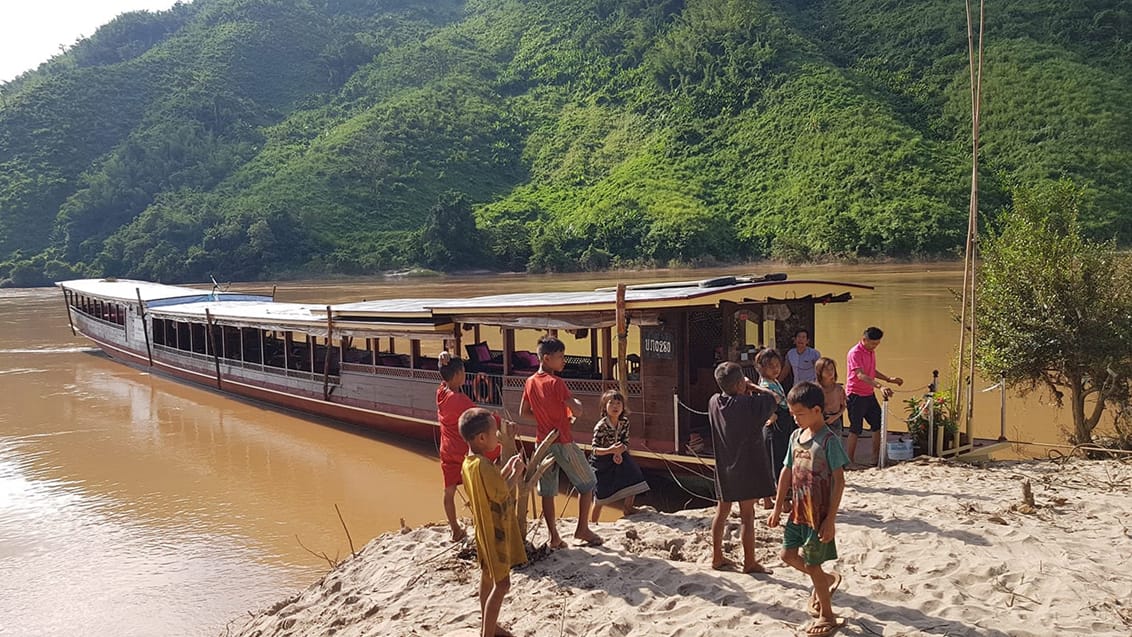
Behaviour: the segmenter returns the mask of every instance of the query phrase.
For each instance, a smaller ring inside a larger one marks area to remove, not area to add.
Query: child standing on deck
[[[539,340],[537,349],[541,367],[525,381],[519,414],[532,414],[537,422],[536,439],[539,443],[552,431],[558,431],[558,437],[550,449],[550,456],[554,458],[556,464],[540,478],[538,489],[549,534],[549,547],[562,548],[566,546],[556,528],[554,496],[558,493],[559,467],[579,492],[579,515],[574,537],[591,546],[601,545],[602,539],[589,528],[589,516],[596,484],[596,476],[584,453],[573,441],[571,426],[573,418],[581,414],[581,404],[570,392],[564,381],[556,375],[565,368],[565,344],[556,337],[546,335]]]
[[[809,575],[814,588],[809,601],[810,614],[816,619],[805,629],[809,637],[829,637],[844,624],[833,612],[830,598],[841,582],[841,575],[835,572],[827,573],[822,568],[823,563],[837,558],[835,521],[845,485],[844,468],[850,463],[840,438],[827,427],[823,416],[825,397],[821,387],[813,383],[801,383],[792,389],[787,398],[790,412],[800,427],[791,435],[789,449],[778,485],[777,503],[768,520],[768,527],[778,527],[787,491],[793,491],[793,505],[784,529],[782,560],[787,564]]]
[[[771,468],[776,480],[781,472],[791,432],[796,428],[789,414],[785,391],[779,381],[782,368],[782,360],[780,354],[772,348],[766,348],[758,353],[755,360],[760,376],[759,384],[774,395],[777,400],[777,404],[774,414],[766,421],[767,433],[767,451],[771,460]]]
[[[473,515],[477,554],[482,571],[479,597],[482,615],[481,637],[509,636],[510,632],[498,626],[498,618],[503,600],[510,588],[509,572],[512,567],[526,563],[526,553],[516,513],[515,485],[525,468],[520,455],[513,456],[501,470],[485,455],[499,448],[498,421],[489,410],[473,407],[459,417],[459,432],[473,453],[463,460],[462,477],[469,496]]]
[[[603,505],[624,499],[624,515],[630,515],[636,512],[634,505],[635,496],[649,490],[649,486],[636,462],[629,454],[629,420],[624,397],[619,390],[608,390],[602,395],[600,405],[603,416],[594,427],[592,446],[592,460],[597,480],[591,523],[597,523]]]
[[[746,378],[740,366],[732,362],[724,362],[716,367],[714,375],[721,392],[709,398],[708,417],[711,427],[716,463],[715,479],[718,504],[711,528],[713,548],[712,567],[718,570],[733,569],[736,565],[724,556],[722,547],[726,521],[735,502],[739,503],[744,560],[742,569],[744,573],[769,572],[756,559],[754,551],[754,502],[760,498],[767,498],[775,491],[766,450],[763,425],[775,410],[776,397]]]
[[[823,391],[825,398],[823,413],[824,421],[836,435],[840,436],[843,428],[843,415],[847,407],[846,393],[843,385],[838,382],[838,375],[836,363],[832,358],[822,357],[814,364],[819,384]]]

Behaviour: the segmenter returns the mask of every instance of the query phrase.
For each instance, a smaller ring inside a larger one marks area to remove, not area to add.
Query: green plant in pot
[[[936,392],[933,397],[923,396],[910,398],[904,401],[907,415],[906,422],[915,447],[918,453],[931,453],[935,451],[928,448],[928,440],[929,418],[933,418],[935,426],[943,428],[943,447],[947,449],[953,446],[955,436],[958,431],[958,424],[955,416],[954,405],[951,391]],[[934,401],[934,416],[930,415],[929,401]]]

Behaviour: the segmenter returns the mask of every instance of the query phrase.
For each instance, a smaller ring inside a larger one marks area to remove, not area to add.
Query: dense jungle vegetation
[[[125,13],[38,68],[0,86],[0,279],[8,285],[36,285],[76,275],[114,275],[176,281],[370,273],[400,267],[566,270],[775,257],[789,259],[954,255],[965,234],[969,168],[970,105],[964,5],[952,0],[197,0],[162,13]],[[1088,233],[1126,246],[1132,239],[1132,13],[1123,0],[1003,0],[989,4],[984,77],[982,207],[989,216],[1009,203],[1014,188],[1066,177],[1085,189],[1079,212]]]

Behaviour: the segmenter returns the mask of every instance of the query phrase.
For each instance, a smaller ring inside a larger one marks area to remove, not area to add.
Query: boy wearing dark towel
[[[713,555],[712,567],[721,570],[735,568],[735,564],[724,556],[722,546],[726,522],[734,503],[738,501],[741,521],[741,537],[744,555],[742,571],[746,573],[769,573],[754,557],[754,506],[756,500],[773,495],[776,491],[764,440],[764,424],[776,410],[777,400],[773,394],[747,379],[738,364],[725,362],[716,367],[714,375],[721,391],[709,399],[708,414],[714,444],[716,465],[715,479],[718,505],[712,524]]]

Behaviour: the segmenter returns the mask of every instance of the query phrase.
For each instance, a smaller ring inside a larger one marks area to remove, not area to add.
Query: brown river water
[[[61,294],[53,289],[0,291],[0,635],[218,635],[229,623],[302,589],[327,571],[327,561],[309,551],[344,557],[351,550],[334,506],[338,505],[357,549],[384,531],[442,519],[440,473],[433,446],[370,434],[244,402],[115,363],[93,350],[87,340],[71,335]],[[961,264],[918,264],[791,268],[791,278],[823,278],[875,285],[849,303],[819,307],[814,346],[843,365],[845,353],[869,324],[887,331],[877,356],[880,371],[906,379],[900,400],[922,392],[935,368],[945,374],[958,341],[952,290],[961,287]],[[279,300],[332,302],[397,297],[467,296],[487,293],[588,289],[622,281],[681,280],[767,270],[759,267],[571,276],[491,276],[414,280],[363,280],[291,283],[279,286]],[[1069,416],[1034,395],[1026,399],[1009,398],[1006,433],[1012,440],[1056,443]],[[976,400],[977,437],[999,436],[999,395],[988,391]],[[1033,446],[1012,453],[1045,453]],[[899,400],[891,411],[903,414]]]

